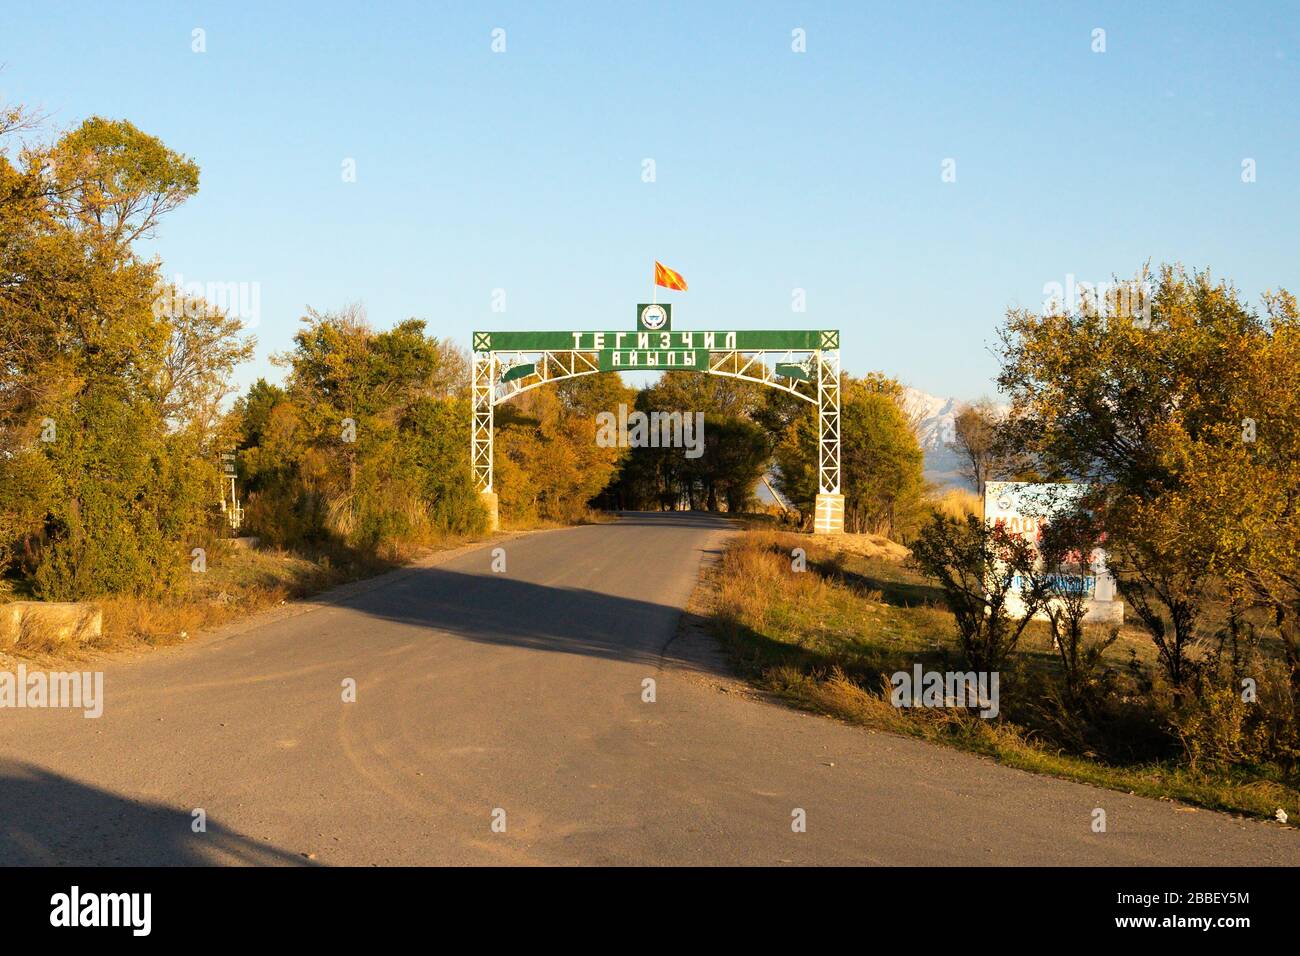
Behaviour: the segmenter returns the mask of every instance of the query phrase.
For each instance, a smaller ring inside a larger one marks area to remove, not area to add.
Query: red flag
[[[687,283],[681,275],[673,270],[666,267],[655,260],[655,284],[666,288],[683,291],[687,291]]]

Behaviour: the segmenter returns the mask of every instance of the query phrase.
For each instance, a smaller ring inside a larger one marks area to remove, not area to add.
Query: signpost
[[[632,331],[477,331],[473,333],[473,415],[471,461],[476,486],[483,498],[494,531],[498,526],[498,502],[493,487],[494,407],[526,390],[566,378],[612,371],[655,371],[688,370],[758,382],[787,392],[818,406],[818,493],[816,501],[814,533],[843,532],[843,497],[840,491],[840,366],[838,330],[769,330],[685,331],[672,329],[672,304],[644,303],[637,305],[637,324]]]
[[[234,452],[224,452],[220,455],[222,466],[222,491],[221,510],[225,514],[232,529],[236,531],[241,527],[243,515],[243,509],[237,496],[236,482],[237,478],[237,469],[236,456]],[[227,480],[229,483],[230,501],[228,506],[225,492]]]

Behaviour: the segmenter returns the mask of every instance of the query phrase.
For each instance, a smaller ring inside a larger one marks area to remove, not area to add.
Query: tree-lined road
[[[635,514],[615,523],[544,532],[466,550],[348,588],[317,604],[287,609],[191,644],[104,667],[106,703],[100,720],[65,711],[0,710],[0,863],[576,864],[1297,864],[1300,844],[1295,831],[1021,773],[976,757],[803,714],[737,692],[706,636],[677,628],[701,562],[730,532],[721,520],[689,515]],[[1095,807],[1107,810],[1107,833],[1090,830]],[[793,809],[806,811],[807,833],[791,832]],[[493,547],[505,548],[506,571],[492,571]],[[656,680],[656,702],[642,702],[644,679]],[[207,833],[191,830],[196,807],[206,813]],[[342,682],[356,680],[356,702],[344,703]],[[492,831],[495,809],[504,810],[505,833]]]

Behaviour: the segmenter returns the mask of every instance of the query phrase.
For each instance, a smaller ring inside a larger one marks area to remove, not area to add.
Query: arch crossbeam
[[[493,404],[498,405],[527,390],[559,380],[602,372],[596,354],[571,350],[548,350],[539,352],[517,351],[496,353],[502,380],[494,385]]]
[[[812,369],[818,353],[814,351],[805,353],[786,352],[732,350],[727,352],[711,353],[705,371],[710,374],[741,379],[758,383],[786,392],[811,403],[817,403],[816,386]]]

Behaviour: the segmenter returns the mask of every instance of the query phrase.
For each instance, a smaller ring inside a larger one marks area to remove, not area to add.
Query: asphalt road
[[[1300,835],[1293,830],[1030,775],[966,754],[804,715],[738,692],[706,636],[676,630],[701,562],[728,534],[723,522],[690,515],[630,515],[618,523],[539,533],[472,549],[334,593],[327,603],[289,607],[245,625],[105,669],[105,710],[99,720],[57,710],[0,710],[0,864],[171,864],[218,863],[351,864],[1298,864]],[[1106,809],[1107,832],[1091,831],[1094,808]],[[506,571],[492,571],[493,546],[505,550]],[[356,702],[343,702],[343,681],[356,680]],[[806,814],[806,833],[791,829],[796,807]],[[656,681],[654,703],[641,699],[646,678]],[[197,808],[206,814],[206,833],[192,830]]]

